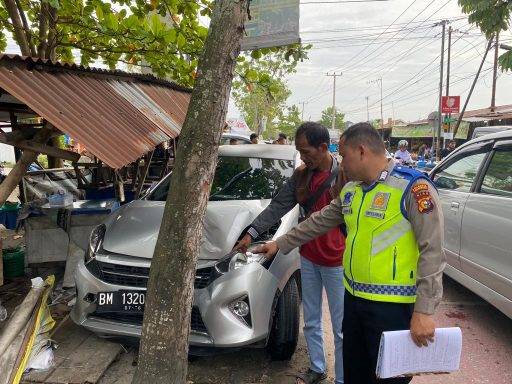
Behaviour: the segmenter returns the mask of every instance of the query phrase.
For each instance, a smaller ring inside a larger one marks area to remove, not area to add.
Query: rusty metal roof
[[[52,62],[45,60],[0,54],[0,87],[24,103],[32,110],[63,132],[74,138],[105,163],[114,168],[119,168],[135,160],[161,143],[177,136],[184,121],[190,98],[190,90],[173,83],[149,75],[129,74],[125,72],[83,68],[79,66]]]

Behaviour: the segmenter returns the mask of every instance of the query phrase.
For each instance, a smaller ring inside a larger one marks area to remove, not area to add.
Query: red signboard
[[[442,96],[442,113],[459,113],[460,109],[460,96]]]

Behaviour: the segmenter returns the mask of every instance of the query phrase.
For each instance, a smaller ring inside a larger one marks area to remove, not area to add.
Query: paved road
[[[445,283],[445,297],[436,315],[437,325],[441,327],[452,326],[460,326],[463,333],[463,350],[461,368],[459,372],[449,375],[434,375],[415,378],[412,384],[462,384],[479,383],[512,384],[512,320],[507,318],[500,312],[447,277]],[[262,383],[273,384],[294,384],[292,374],[309,366],[304,338],[301,332],[298,349],[291,362],[271,362],[262,350],[247,350],[232,354],[206,358],[200,358],[192,362],[189,367],[189,381],[195,384],[220,383],[227,384]],[[133,352],[122,356],[119,362],[113,365],[101,382],[103,384],[130,384],[133,371]],[[324,326],[329,374],[330,378],[325,383],[333,383],[333,344],[328,309],[324,304]]]

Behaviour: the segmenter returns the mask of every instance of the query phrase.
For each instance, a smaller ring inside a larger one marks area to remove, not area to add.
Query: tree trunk
[[[155,249],[148,287],[148,295],[142,332],[138,366],[132,383],[161,383],[186,384],[189,331],[195,273],[200,241],[203,233],[202,223],[217,161],[218,146],[225,121],[236,59],[239,54],[247,8],[247,0],[216,0],[209,31],[198,67],[198,74],[187,114],[180,137],[180,143],[172,176],[159,235]]]
[[[20,48],[21,52],[23,56],[31,56],[31,49],[29,43],[28,38],[25,32],[18,8],[16,4],[15,0],[3,0],[4,5],[6,9],[13,24],[14,32],[14,36]]]
[[[28,151],[24,151],[19,160],[0,185],[0,206],[3,205],[11,193],[16,187],[22,179],[31,163],[35,161],[39,153]],[[40,143],[46,143],[52,134],[52,129],[48,128],[43,128],[34,136],[34,141]]]

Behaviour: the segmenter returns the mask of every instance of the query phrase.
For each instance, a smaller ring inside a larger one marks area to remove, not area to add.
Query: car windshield
[[[272,198],[292,174],[294,169],[292,160],[287,160],[238,157],[220,157],[219,158],[210,194],[210,201],[227,200],[253,200],[268,199]],[[155,201],[165,201],[169,186],[170,174],[148,195],[147,199]]]

